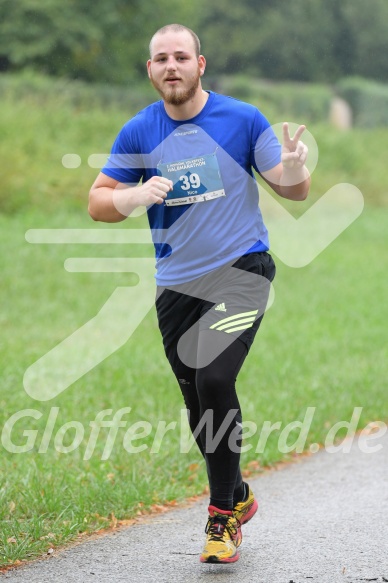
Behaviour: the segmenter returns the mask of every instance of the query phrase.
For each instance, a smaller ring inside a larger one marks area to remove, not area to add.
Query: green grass
[[[72,273],[65,271],[63,264],[68,257],[152,257],[152,247],[120,245],[33,245],[26,242],[25,231],[36,228],[144,228],[145,216],[112,226],[93,223],[86,214],[87,192],[98,171],[87,164],[89,154],[107,151],[120,127],[132,113],[131,100],[120,111],[112,105],[87,107],[84,97],[77,101],[48,93],[41,103],[33,93],[27,97],[4,96],[0,116],[2,179],[0,198],[1,285],[0,344],[0,429],[18,411],[33,409],[37,418],[28,416],[16,422],[10,438],[19,447],[31,440],[32,449],[24,453],[10,453],[2,442],[0,478],[0,563],[5,566],[18,560],[35,557],[81,534],[110,525],[113,516],[119,519],[130,518],[156,504],[183,499],[203,491],[207,483],[204,465],[194,446],[186,455],[180,452],[180,421],[183,401],[164,355],[153,307],[126,344],[51,401],[39,402],[29,397],[22,386],[25,369],[94,316],[117,287],[135,285],[132,274]],[[329,428],[338,420],[349,421],[355,407],[363,407],[359,428],[374,420],[388,420],[386,381],[388,375],[386,277],[388,265],[387,246],[388,216],[384,157],[388,130],[358,130],[342,133],[317,124],[309,128],[319,144],[319,163],[313,175],[313,190],[306,203],[283,203],[296,217],[336,182],[352,182],[363,192],[366,203],[364,214],[309,266],[294,270],[277,261],[276,300],[265,320],[239,377],[238,390],[244,418],[257,424],[258,432],[245,443],[253,446],[241,459],[246,469],[275,464],[294,455],[281,453],[278,448],[279,430],[270,435],[263,453],[254,452],[264,421],[287,423],[303,419],[307,407],[316,407],[306,444],[323,443]],[[83,459],[96,414],[110,408],[113,414],[123,407],[132,407],[123,417],[127,426],[119,428],[110,457],[102,460],[109,430],[102,426],[91,458]],[[127,428],[142,420],[152,424],[151,434],[135,442],[148,447],[140,453],[128,453],[122,445]],[[70,429],[62,440],[58,429],[76,421],[85,433],[77,449],[67,454],[58,450],[61,440],[66,448],[72,442],[76,431]],[[158,453],[150,452],[158,422],[177,422],[177,430],[167,432]],[[73,170],[64,169],[60,161],[65,153],[79,153],[82,165]],[[39,452],[47,423],[58,412],[47,450]],[[297,434],[290,434],[290,445]]]

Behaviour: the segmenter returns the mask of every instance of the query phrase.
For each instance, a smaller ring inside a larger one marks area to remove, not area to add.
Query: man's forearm
[[[280,182],[279,194],[284,198],[297,201],[305,200],[309,191],[311,180],[310,175],[305,165],[300,168],[288,168],[284,167],[281,177]]]
[[[111,223],[119,222],[125,220],[137,206],[133,201],[133,198],[128,188],[122,189],[114,189],[107,187],[100,187],[91,191],[89,195],[89,204],[88,211],[93,220]]]

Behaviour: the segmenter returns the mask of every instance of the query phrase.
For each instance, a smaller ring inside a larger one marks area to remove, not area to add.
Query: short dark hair
[[[187,27],[183,25],[179,24],[169,24],[157,30],[151,39],[149,46],[150,55],[151,57],[151,48],[152,42],[155,37],[160,34],[164,34],[168,32],[180,32],[187,31],[191,36],[193,40],[194,44],[195,52],[198,59],[200,52],[200,41],[198,37],[194,31]]]

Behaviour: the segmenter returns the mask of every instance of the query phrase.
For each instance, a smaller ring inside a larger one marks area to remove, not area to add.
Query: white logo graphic
[[[44,401],[54,398],[120,348],[131,336],[155,303],[154,259],[126,258],[72,258],[65,260],[65,269],[69,272],[136,272],[140,282],[134,287],[118,287],[96,315],[36,361],[26,371],[24,377],[24,387],[29,396],[37,400]],[[308,265],[357,219],[363,209],[363,196],[357,188],[350,184],[337,184],[327,191],[298,219],[294,218],[264,187],[260,187],[260,204],[266,224],[271,235],[271,252],[289,267],[302,267]],[[31,230],[26,233],[26,241],[35,244],[101,243],[105,244],[126,243],[135,244],[152,243],[150,230],[128,229],[43,229]],[[117,167],[130,168],[155,167],[153,158],[169,148],[171,143],[167,138],[153,153],[119,156],[110,162]],[[157,239],[156,243],[168,245],[173,248],[177,235],[182,237],[187,229],[187,214],[183,213],[168,229],[155,229],[152,234]],[[218,322],[214,329],[230,332],[250,327],[256,319],[263,314],[267,306],[263,305],[258,312],[239,314],[237,318]],[[246,171],[209,136],[205,135],[209,151],[217,151],[231,175],[240,176]],[[198,367],[198,363],[190,353],[191,337],[196,337],[194,328],[181,337],[178,348],[187,365]],[[309,146],[308,168],[311,175],[318,158],[318,148],[312,135],[306,131],[304,140]],[[248,289],[254,290],[259,276],[229,267],[224,278],[230,283],[234,277],[233,272],[237,272],[239,277],[247,277]],[[80,163],[79,155],[74,154],[63,157],[62,164],[69,169],[78,167]],[[106,162],[106,155],[93,154],[89,158],[89,167],[102,167]],[[180,128],[183,134],[196,132],[203,138],[206,133],[200,128],[191,124],[183,124]],[[221,353],[216,350],[207,355],[200,366],[205,366]],[[209,298],[203,290],[199,290],[196,297],[217,303],[220,298]],[[221,335],[226,347],[233,339],[229,333]],[[219,303],[214,310],[226,312],[225,303]],[[132,213],[131,217],[137,217],[145,209]],[[252,180],[257,189],[256,180],[250,175],[247,180]],[[126,216],[125,208],[116,209]]]

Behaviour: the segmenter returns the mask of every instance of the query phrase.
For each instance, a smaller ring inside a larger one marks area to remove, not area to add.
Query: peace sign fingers
[[[283,125],[283,146],[290,152],[296,151],[300,137],[306,128],[306,126],[302,125],[298,127],[293,138],[290,137],[289,130],[289,126],[286,121]]]
[[[285,168],[299,168],[305,164],[307,158],[308,150],[307,146],[299,139],[307,127],[304,125],[299,126],[296,131],[293,138],[290,137],[288,122],[283,123],[283,135],[282,158],[282,163]]]

